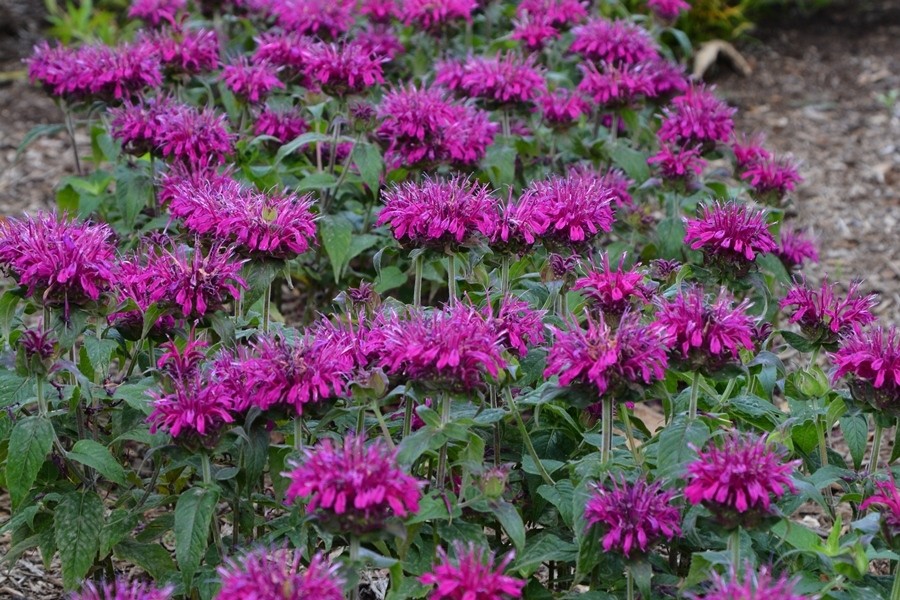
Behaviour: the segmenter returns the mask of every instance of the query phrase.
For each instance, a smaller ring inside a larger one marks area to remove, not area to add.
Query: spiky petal
[[[437,586],[428,597],[434,600],[504,600],[510,598],[520,598],[526,581],[502,574],[506,567],[512,560],[515,555],[511,552],[497,562],[494,554],[472,544],[465,545],[459,542],[453,544],[455,560],[450,559],[442,547],[437,548],[438,563],[432,567],[432,571],[426,573],[419,578],[420,583],[430,586]]]

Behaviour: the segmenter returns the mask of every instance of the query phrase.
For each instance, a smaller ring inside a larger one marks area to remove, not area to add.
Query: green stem
[[[732,558],[732,564],[737,572],[740,568],[740,549],[741,529],[739,526],[730,534],[727,545]]]
[[[268,333],[270,326],[271,299],[272,287],[272,283],[270,282],[266,289],[264,298],[263,307],[262,323],[263,333]]]
[[[695,372],[693,376],[690,399],[689,410],[689,419],[693,420],[697,418],[700,374]]]
[[[457,297],[455,266],[455,254],[451,253],[448,258],[448,286],[449,304],[451,307],[456,305]]]
[[[440,448],[436,480],[437,487],[443,489],[446,482],[448,463],[448,442],[444,442]],[[441,403],[441,409],[440,420],[442,429],[450,422],[450,413],[451,399],[450,394],[445,392],[442,396]]]
[[[511,132],[510,117],[508,111],[504,110],[502,113],[502,121],[503,135],[507,138],[511,137]]]
[[[304,443],[303,440],[303,425],[302,418],[298,415],[294,417],[293,425],[294,433],[294,448],[298,455],[302,453]]]
[[[612,450],[612,432],[613,404],[612,399],[605,393],[601,400],[601,431],[602,435],[601,456],[601,463],[605,465],[610,461]]]
[[[357,565],[359,561],[360,545],[359,537],[351,534],[349,552],[349,559],[351,567],[354,571],[357,569]],[[354,582],[350,594],[350,600],[359,600],[359,582],[354,577]]]
[[[210,458],[208,452],[201,452],[201,464],[203,481],[206,487],[212,487],[212,479]],[[219,529],[219,525],[217,517],[214,511],[212,522],[212,533],[215,544],[220,556],[224,558],[226,553]]]
[[[635,464],[643,468],[645,467],[642,454],[636,442],[632,425],[630,419],[629,410],[625,407],[620,407],[620,411],[625,429],[627,439]]]
[[[36,392],[39,415],[43,418],[47,418],[48,410],[44,390],[44,378],[42,374],[36,378]]]
[[[378,400],[373,400],[372,407],[383,436],[388,446],[391,450],[395,450],[395,445],[392,439],[391,435],[377,401]]]
[[[404,418],[402,436],[404,439],[411,434],[412,418],[413,420],[414,403],[411,397],[407,396],[405,401],[404,414]]]
[[[65,120],[65,126],[72,145],[72,150],[75,163],[76,171],[79,176],[83,176],[83,171],[79,157],[75,135],[75,129],[73,116],[67,105],[63,104],[63,109]]]
[[[827,424],[821,415],[817,420],[817,429],[818,445],[820,461],[820,468],[825,468],[828,464],[826,430]],[[833,518],[834,504],[834,499],[833,492],[830,485],[825,488],[825,497],[829,511]]]
[[[898,561],[894,574],[894,579],[892,588],[891,593],[891,600],[900,600],[900,561]]]
[[[501,295],[505,298],[509,291],[510,280],[509,282],[510,275],[509,273],[510,267],[510,257],[508,254],[504,254],[501,260]]]
[[[627,589],[626,594],[627,600],[635,600],[634,585],[634,578],[631,567],[626,567]]]
[[[542,464],[535,449],[527,429],[511,393],[510,389],[507,387],[503,390],[510,409],[513,414],[527,450],[536,466],[540,475],[544,482],[551,486],[555,485],[554,481]]]
[[[497,467],[501,464],[501,437],[500,422],[493,423],[493,458],[494,466]],[[498,408],[499,406],[497,395],[497,387],[491,384],[489,392],[491,408]]]
[[[424,262],[424,254],[419,254],[414,260],[415,277],[414,282],[414,286],[413,305],[417,308],[421,307],[422,285]]]
[[[877,417],[874,417],[875,427],[873,443],[871,457],[868,465],[867,466],[867,474],[871,474],[876,470],[880,455],[880,451],[883,435],[883,427],[879,422]]]

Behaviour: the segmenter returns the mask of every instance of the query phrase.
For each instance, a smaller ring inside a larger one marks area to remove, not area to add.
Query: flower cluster
[[[154,31],[148,34],[143,34],[140,38],[143,44],[161,63],[166,74],[170,76],[181,76],[197,74],[212,71],[220,65],[219,56],[220,46],[218,37],[215,31],[210,29],[178,29]]]
[[[405,517],[418,512],[421,495],[421,483],[397,467],[395,454],[379,440],[367,445],[365,437],[351,434],[345,438],[342,446],[337,445],[328,437],[314,447],[305,449],[303,461],[287,474],[291,481],[285,495],[289,501],[299,498],[308,499],[307,513],[320,515],[324,522],[339,525],[339,531],[349,531],[358,535],[381,528],[389,517]]]
[[[491,245],[493,250],[498,252],[519,253],[534,245],[546,231],[550,225],[550,220],[537,196],[533,194],[525,194],[515,199],[511,190],[507,200],[500,208],[499,222],[491,239]]]
[[[230,559],[217,569],[221,580],[221,588],[214,600],[301,600],[309,597],[318,600],[343,600],[343,580],[338,571],[338,565],[329,563],[321,554],[316,554],[304,569],[301,565],[301,554],[298,550],[260,548],[240,557]]]
[[[602,544],[606,552],[613,550],[630,559],[635,554],[646,554],[651,547],[663,538],[670,540],[680,532],[680,511],[672,502],[675,492],[671,490],[663,490],[661,482],[649,483],[641,477],[632,484],[623,478],[619,481],[612,477],[612,490],[597,484],[585,507],[584,516],[589,526],[602,525],[605,531]]]
[[[122,579],[117,579],[112,582],[105,582],[99,585],[91,581],[86,581],[81,591],[70,596],[68,600],[168,600],[173,597],[173,586],[168,586],[161,588],[141,582],[128,582]]]
[[[670,144],[694,144],[704,146],[726,141],[732,136],[734,125],[732,117],[736,111],[714,95],[712,91],[701,86],[692,86],[684,94],[674,98],[670,107],[663,108],[663,120],[658,133],[659,139]]]
[[[867,498],[860,506],[860,510],[864,510],[871,506],[882,508],[881,515],[882,524],[887,534],[886,536],[888,540],[892,540],[896,535],[900,534],[900,492],[892,473],[889,480],[875,480],[876,493]]]
[[[777,251],[778,247],[766,224],[765,213],[736,202],[716,203],[702,207],[700,216],[696,219],[687,219],[685,223],[685,241],[693,250],[701,250],[710,262],[728,269],[736,269],[738,274],[747,272],[757,255]]]
[[[508,554],[497,562],[494,554],[472,544],[466,545],[458,542],[453,545],[455,560],[450,559],[442,547],[437,547],[438,564],[419,578],[420,583],[430,586],[437,586],[428,597],[434,600],[502,600],[510,598],[520,598],[526,582],[522,580],[503,574],[506,567],[514,557],[513,553]]]
[[[856,398],[870,404],[877,410],[893,416],[900,416],[900,337],[895,326],[888,328],[878,325],[863,329],[857,323],[840,343],[840,347],[832,356],[836,369],[833,377],[835,381],[846,375],[849,379],[850,388]]]
[[[462,20],[468,22],[472,22],[472,14],[478,5],[477,0],[402,0],[402,11],[405,25],[415,25],[429,31],[437,33],[443,28]]]
[[[545,88],[544,78],[536,68],[532,57],[521,58],[512,53],[490,57],[472,57],[463,63],[452,62],[438,64],[436,82],[466,97],[482,100],[489,104],[502,106],[509,104],[527,104],[534,100]]]
[[[624,269],[625,254],[621,257],[616,269],[611,268],[608,254],[604,254],[602,260],[602,269],[598,271],[589,271],[586,276],[578,279],[571,289],[580,290],[588,298],[605,314],[617,315],[622,313],[636,301],[646,304],[650,302],[650,290],[644,283],[644,273],[638,270],[636,266],[629,270]]]
[[[817,263],[819,260],[818,252],[815,241],[806,234],[801,231],[796,230],[788,226],[783,226],[780,232],[779,242],[779,246],[775,253],[789,271],[802,265],[807,262]]]
[[[554,175],[550,179],[533,181],[523,194],[535,196],[526,201],[536,203],[549,220],[549,224],[543,241],[556,245],[568,247],[592,240],[597,235],[611,230],[614,218],[612,207],[614,193],[607,185],[590,175],[573,171],[565,176]]]
[[[282,89],[286,86],[278,77],[277,67],[265,61],[251,61],[245,56],[241,55],[223,68],[221,78],[227,87],[237,96],[251,103],[260,103],[274,89],[278,88]]]
[[[691,10],[691,5],[684,0],[647,0],[647,5],[655,15],[664,21],[669,22],[676,20],[682,13]]]
[[[274,109],[267,107],[258,114],[254,123],[254,134],[274,137],[280,144],[286,144],[308,130],[308,124],[297,109]]]
[[[335,39],[349,30],[353,22],[353,12],[355,3],[343,2],[331,2],[327,0],[278,0],[271,2],[269,9],[275,18],[276,23],[289,32],[326,38]]]
[[[328,94],[341,97],[357,93],[378,83],[384,83],[382,68],[383,59],[368,52],[356,42],[351,42],[340,45],[321,43],[311,47],[306,58],[306,71],[311,81],[318,85]]]
[[[508,296],[501,299],[495,316],[490,304],[486,305],[483,312],[487,321],[498,334],[500,345],[519,357],[523,357],[527,354],[529,346],[535,346],[541,344],[544,340],[542,319],[545,311],[537,311],[531,308],[528,303],[514,297]]]
[[[795,164],[788,158],[778,159],[767,157],[754,160],[741,174],[741,178],[748,181],[752,191],[759,200],[770,204],[779,205],[787,194],[795,189],[796,185],[802,181]]]
[[[861,326],[873,322],[875,318],[871,311],[877,303],[877,297],[873,294],[863,296],[859,291],[860,283],[854,282],[850,284],[846,297],[842,298],[835,293],[835,285],[829,284],[826,278],[818,289],[810,288],[804,278],[796,283],[780,303],[782,309],[793,308],[789,318],[790,323],[799,323],[803,331],[811,341],[824,344],[835,344],[841,335],[846,335],[856,326]]]
[[[623,20],[612,21],[604,18],[594,18],[572,30],[574,38],[570,50],[592,61],[613,65],[632,64],[653,59],[658,56],[656,44],[649,32],[635,23]]]

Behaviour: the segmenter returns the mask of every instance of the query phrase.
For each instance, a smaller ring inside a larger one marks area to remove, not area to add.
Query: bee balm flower
[[[437,552],[439,563],[433,567],[432,571],[421,576],[419,582],[429,586],[437,586],[428,597],[433,600],[504,600],[510,598],[520,598],[526,581],[502,574],[506,567],[513,559],[513,553],[507,554],[499,563],[495,562],[495,555],[470,543],[467,547],[458,541],[454,546],[455,560],[451,560],[443,548],[438,547]]]
[[[152,585],[139,582],[128,582],[121,579],[100,584],[90,581],[85,582],[83,590],[70,596],[68,600],[169,600],[173,595],[173,590],[171,586],[159,588]]]
[[[834,374],[834,381],[849,375],[849,386],[855,397],[859,400],[867,402],[877,410],[882,411],[891,416],[900,416],[900,338],[895,327],[874,326],[864,330],[858,325],[854,325],[852,331],[842,341],[839,349],[831,356],[837,369]]]
[[[320,553],[314,556],[307,567],[301,567],[301,554],[299,550],[273,549],[260,548],[238,558],[229,559],[218,571],[221,581],[221,588],[214,600],[297,600],[306,599],[327,600],[344,600],[343,590],[344,582],[338,572],[338,566],[330,564]]]

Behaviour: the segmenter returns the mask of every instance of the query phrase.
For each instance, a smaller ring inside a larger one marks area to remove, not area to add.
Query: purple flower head
[[[575,246],[591,240],[598,234],[611,231],[614,218],[611,205],[614,196],[612,190],[592,176],[573,171],[563,177],[555,175],[546,180],[536,180],[525,190],[524,195],[535,195],[527,202],[534,202],[550,221],[543,241],[560,246]]]
[[[321,43],[310,48],[306,66],[306,71],[311,81],[318,85],[328,94],[341,97],[362,92],[375,85],[384,83],[382,64],[386,59],[374,55],[357,42],[352,41],[341,45]]]
[[[491,248],[496,252],[503,252],[513,254],[519,254],[524,252],[535,244],[546,231],[550,224],[550,220],[543,210],[535,194],[525,194],[515,200],[511,189],[507,201],[500,208],[499,223],[491,239]]]
[[[878,480],[874,482],[876,493],[867,498],[860,506],[860,510],[864,510],[873,505],[882,509],[880,513],[885,537],[890,544],[900,532],[900,493],[892,472],[888,470],[890,476],[889,480]]]
[[[350,434],[344,439],[343,446],[338,446],[329,438],[323,439],[315,447],[305,449],[303,461],[287,474],[291,481],[286,493],[287,501],[292,502],[297,498],[307,499],[307,513],[318,515],[326,524],[336,526],[339,531],[351,532],[357,535],[380,529],[390,517],[403,518],[418,513],[422,483],[399,468],[396,461],[396,452],[389,450],[381,439],[367,445],[365,436]]]
[[[683,66],[661,57],[642,64],[648,73],[653,90],[648,96],[658,101],[663,101],[675,94],[682,94],[690,88],[690,82]]]
[[[71,305],[78,306],[99,300],[101,293],[107,290],[111,284],[115,249],[112,243],[113,233],[109,225],[69,221],[66,214],[40,213],[34,217],[0,219],[0,268],[13,277],[19,284],[27,287],[27,295],[36,298],[43,305],[54,308],[63,307],[66,316]]]
[[[439,63],[436,68],[437,72],[436,82],[466,97],[480,100],[492,106],[499,106],[530,103],[546,88],[543,76],[535,66],[533,57],[521,58],[512,52],[504,55],[498,54],[493,57],[471,57],[463,63]]]
[[[775,253],[789,271],[795,268],[802,267],[805,262],[819,263],[819,257],[815,239],[809,236],[805,232],[783,225],[780,232],[779,248]]]
[[[495,315],[494,310],[490,304],[486,305],[482,311],[486,320],[498,335],[501,347],[520,357],[525,356],[528,352],[528,347],[541,344],[544,340],[542,319],[546,311],[532,309],[528,303],[524,301],[511,296],[506,296],[500,300],[499,306]]]
[[[655,91],[653,73],[645,63],[625,63],[618,65],[603,63],[599,66],[592,62],[584,62],[578,65],[583,74],[582,80],[578,86],[578,91],[586,97],[591,98],[597,106],[612,108],[629,106],[644,97],[653,95]]]
[[[420,310],[413,311],[401,318],[394,318],[381,327],[383,337],[379,347],[380,364],[387,372],[413,382],[439,389],[467,392],[483,387],[487,376],[496,378],[506,363],[501,354],[502,350],[500,333],[486,321],[476,308],[461,302],[454,306],[427,312]]]
[[[876,410],[891,416],[900,416],[900,337],[895,326],[888,328],[877,325],[864,329],[854,324],[853,331],[842,340],[840,348],[831,356],[836,368],[833,378],[835,382],[845,375],[849,376],[849,387],[855,398],[868,403]]]
[[[386,94],[379,109],[379,114],[382,122],[376,134],[388,143],[385,158],[386,162],[393,167],[402,166],[415,167],[421,164],[429,165],[448,160],[449,156],[446,132],[454,115],[451,105],[447,100],[443,91],[437,88],[419,88],[411,85],[407,88],[398,88]]]
[[[735,133],[731,145],[735,158],[735,162],[738,169],[745,169],[761,161],[768,160],[773,157],[771,153],[763,147],[765,140],[764,135],[758,133],[749,137],[745,134],[739,134]]]
[[[316,36],[325,39],[336,39],[349,30],[353,23],[354,2],[334,2],[327,0],[273,0],[270,9],[275,18],[276,23],[286,30],[304,35]]]
[[[741,178],[748,182],[756,198],[765,203],[776,205],[781,204],[785,196],[790,192],[794,190],[796,186],[802,179],[797,170],[796,165],[790,158],[785,157],[781,158],[761,158],[750,165],[741,173]]]
[[[638,313],[625,312],[622,316],[617,329],[612,330],[602,315],[598,320],[586,313],[587,330],[583,328],[576,322],[569,323],[569,329],[550,328],[554,333],[554,344],[550,349],[544,376],[559,375],[559,385],[567,386],[574,383],[593,386],[599,397],[608,392],[622,394],[632,388],[637,392],[642,385],[648,385],[664,377],[667,364],[668,335],[665,329],[657,324],[642,324]]]
[[[174,382],[189,382],[198,375],[203,364],[207,357],[205,350],[208,346],[206,341],[189,339],[182,348],[171,339],[160,345],[160,349],[165,351],[157,361],[157,367],[161,373],[168,375]]]
[[[185,9],[187,4],[186,0],[132,0],[128,13],[129,18],[138,18],[150,25],[156,27],[165,22],[173,26],[176,26],[176,15]]]
[[[408,26],[413,25],[436,34],[442,29],[459,21],[472,22],[472,12],[479,6],[477,0],[402,0],[402,13],[404,17],[404,23]]]
[[[613,65],[631,64],[653,59],[659,56],[656,44],[649,32],[638,24],[623,20],[610,20],[603,18],[594,18],[572,30],[574,39],[570,50],[591,61],[607,63]]]
[[[486,154],[487,147],[492,144],[499,126],[489,120],[487,112],[466,104],[452,104],[451,109],[451,117],[444,130],[447,161],[456,166],[469,166],[477,164]]]
[[[429,586],[437,586],[428,596],[430,600],[505,600],[511,598],[520,598],[526,582],[520,579],[502,574],[514,557],[514,553],[510,552],[497,563],[495,554],[471,543],[465,545],[461,542],[455,542],[453,546],[455,560],[451,560],[444,549],[439,546],[437,550],[438,563],[432,567],[432,571],[423,574],[418,580],[423,584]]]
[[[264,61],[255,60],[251,62],[247,56],[241,55],[225,66],[222,71],[220,78],[235,95],[251,103],[258,103],[264,100],[273,89],[284,89],[285,85],[278,77],[278,67]]]
[[[660,482],[648,483],[643,477],[632,483],[627,482],[623,476],[620,481],[612,477],[612,490],[598,484],[594,485],[594,493],[585,506],[584,516],[589,526],[600,524],[604,531],[602,544],[605,551],[617,551],[627,559],[635,554],[645,555],[651,547],[664,538],[670,540],[680,533],[680,509],[671,502],[675,494],[672,490],[663,490]]]
[[[153,32],[148,35],[143,36],[142,41],[156,55],[169,75],[189,75],[212,71],[218,68],[220,45],[216,32],[210,29],[193,29],[175,28]]]
[[[401,16],[400,8],[398,4],[397,0],[359,0],[359,13],[367,16],[368,20],[373,23],[390,23],[392,20]]]
[[[764,438],[733,432],[725,438],[721,445],[710,443],[706,450],[698,451],[698,458],[686,467],[688,484],[684,491],[685,498],[692,504],[702,504],[713,513],[720,524],[730,529],[739,526],[750,528],[758,526],[762,520],[772,515],[771,496],[781,498],[787,490],[797,493],[790,474],[801,461],[785,461],[784,453],[768,446]]]
[[[426,177],[422,183],[406,182],[384,193],[384,206],[377,221],[378,225],[389,224],[395,238],[404,243],[414,247],[453,248],[469,243],[479,235],[490,238],[498,228],[497,201],[486,186],[461,176],[445,180]]]
[[[254,134],[258,136],[264,135],[276,138],[280,144],[286,144],[308,130],[308,125],[301,115],[299,109],[274,109],[266,106],[257,116],[254,125]]]
[[[673,98],[671,106],[663,109],[663,121],[658,133],[659,139],[670,143],[700,145],[706,148],[718,142],[724,142],[731,138],[734,126],[732,118],[736,111],[714,95],[713,91],[702,86],[692,86],[684,94]]]
[[[53,357],[55,349],[56,339],[52,329],[41,329],[29,328],[22,331],[17,341],[17,345],[22,348],[27,360],[35,359],[39,362],[43,362]]]
[[[795,583],[785,575],[776,579],[773,575],[770,568],[765,566],[756,571],[749,564],[745,564],[743,573],[739,575],[735,565],[730,565],[727,579],[715,571],[710,572],[711,586],[702,595],[690,594],[690,600],[809,600],[809,596],[803,595],[794,591]]]
[[[156,283],[149,281],[146,275],[146,257],[153,255],[157,251],[144,240],[136,251],[118,262],[114,271],[113,284],[113,292],[116,302],[120,304],[133,302],[138,308],[121,312],[113,312],[107,315],[107,320],[126,340],[137,341],[143,333],[144,314],[153,302],[151,298],[152,290]],[[160,341],[168,338],[177,323],[171,315],[165,314],[159,316],[146,336],[153,340]]]
[[[533,16],[528,13],[514,20],[514,29],[510,37],[521,42],[530,51],[534,52],[539,51],[543,48],[551,41],[559,37],[559,32],[546,16]]]
[[[665,179],[671,181],[689,181],[700,175],[706,166],[706,162],[702,157],[700,146],[681,146],[666,144],[662,144],[658,153],[647,159],[647,164],[656,165],[660,175]]]
[[[777,251],[778,247],[768,228],[763,211],[754,210],[748,206],[734,201],[722,203],[718,201],[710,205],[703,205],[699,219],[685,219],[685,241],[693,250],[701,250],[708,262],[739,274],[746,274],[750,269],[757,255]]]
[[[160,588],[150,584],[138,582],[129,582],[123,579],[116,579],[115,581],[98,584],[92,581],[86,581],[81,591],[67,596],[68,600],[170,600],[173,596],[173,589],[171,585]]]
[[[278,336],[263,336],[254,346],[256,357],[248,361],[249,385],[253,392],[254,404],[264,410],[276,405],[284,404],[292,406],[297,415],[302,415],[305,407],[323,400],[340,396],[346,393],[347,385],[353,373],[355,364],[349,343],[331,336],[316,335],[311,331],[290,339]]]
[[[360,31],[356,33],[354,40],[361,53],[367,54],[389,61],[404,53],[406,49],[403,44],[390,28],[383,26],[373,26]]]
[[[230,300],[238,297],[240,288],[247,288],[246,284],[239,274],[244,261],[235,259],[233,249],[216,242],[205,254],[198,240],[193,249],[186,246],[178,246],[171,251],[161,248],[149,258],[143,277],[146,285],[151,286],[150,301],[175,311],[181,318],[198,319],[217,309]]]
[[[149,392],[153,409],[148,418],[151,434],[160,429],[166,430],[173,438],[182,437],[185,443],[193,445],[197,442],[207,447],[213,447],[223,426],[234,421],[231,412],[232,406],[229,398],[219,395],[215,386],[200,376],[196,376],[186,381],[173,381],[172,391],[154,390]]]
[[[811,341],[822,344],[835,344],[841,336],[849,334],[855,326],[863,326],[876,320],[871,311],[877,304],[877,297],[873,294],[863,295],[859,292],[860,282],[852,282],[844,299],[835,293],[835,286],[824,279],[820,287],[816,289],[810,287],[804,278],[796,282],[787,295],[780,303],[782,310],[793,308],[789,318],[790,323],[799,323],[803,332]]]
[[[301,565],[301,551],[284,548],[269,549],[263,547],[252,551],[245,555],[229,559],[217,569],[222,585],[214,600],[344,600],[343,590],[344,582],[338,571],[338,565],[330,564],[322,554],[315,554],[306,568]]]
[[[583,115],[588,113],[590,109],[588,104],[582,96],[564,88],[560,88],[550,92],[546,92],[538,96],[535,101],[541,112],[546,123],[555,128],[566,128],[574,124]]]
[[[233,137],[226,125],[227,116],[209,108],[205,108],[201,111],[185,104],[167,115],[159,131],[156,143],[162,155],[184,164],[192,170],[201,170],[209,166],[222,164],[227,156],[233,152]]]
[[[545,20],[550,24],[556,27],[561,27],[576,24],[588,16],[586,4],[580,0],[522,0],[517,7],[516,14],[519,18],[530,16]]]
[[[257,47],[253,56],[253,61],[265,61],[284,69],[283,73],[289,73],[293,79],[305,74],[308,59],[313,48],[317,43],[313,38],[307,37],[296,32],[268,31],[261,34],[256,40]]]
[[[182,105],[177,104],[167,96],[152,98],[144,98],[138,103],[133,103],[126,101],[120,106],[109,109],[110,122],[111,126],[110,131],[111,136],[121,142],[126,152],[138,156],[158,149],[161,132],[166,128],[166,121],[178,111],[182,109]]]
[[[612,315],[620,315],[628,309],[632,307],[635,302],[646,304],[650,302],[651,290],[644,283],[644,272],[637,269],[638,265],[628,271],[624,267],[625,255],[621,255],[617,269],[611,268],[608,254],[603,254],[601,270],[590,270],[586,276],[577,280],[572,289],[581,291],[602,313]]]
[[[660,20],[667,22],[672,22],[678,19],[681,13],[691,10],[691,5],[684,0],[647,0],[647,6]]]
[[[711,304],[700,286],[690,286],[671,300],[658,299],[657,321],[667,329],[673,341],[670,358],[684,364],[685,370],[703,369],[707,372],[715,372],[733,360],[738,360],[740,349],[754,349],[754,322],[747,312],[750,301],[746,299],[735,307],[733,297],[723,288]]]

